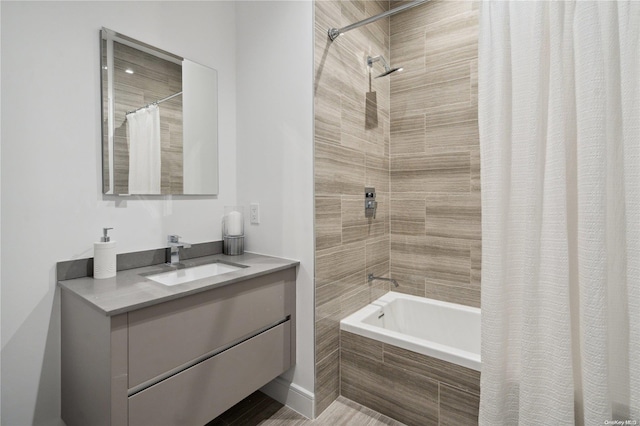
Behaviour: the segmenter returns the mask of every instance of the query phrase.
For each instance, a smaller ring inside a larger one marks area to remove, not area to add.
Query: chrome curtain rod
[[[426,2],[430,0],[417,0],[403,5],[390,10],[371,17],[339,29],[335,28],[330,28],[328,31],[328,35],[331,41],[333,41],[339,36],[344,33],[359,27],[365,25],[406,10],[407,10]]]
[[[137,109],[128,112],[127,111],[125,115],[131,114],[143,109],[147,108],[152,105],[156,105],[169,100],[177,96],[182,95],[183,91],[181,91],[174,94],[146,105]]]

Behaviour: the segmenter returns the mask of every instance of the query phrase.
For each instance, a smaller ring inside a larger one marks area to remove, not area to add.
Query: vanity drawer
[[[203,425],[219,415],[253,392],[291,367],[290,344],[290,320],[267,331],[200,363],[130,397],[128,401],[129,426],[174,426]]]
[[[130,389],[143,384],[148,385],[180,370],[198,358],[248,337],[259,330],[282,321],[290,314],[295,302],[295,268],[286,270],[240,282],[128,313],[129,336],[128,354],[129,364],[128,377]],[[185,388],[186,393],[197,400],[200,396]]]

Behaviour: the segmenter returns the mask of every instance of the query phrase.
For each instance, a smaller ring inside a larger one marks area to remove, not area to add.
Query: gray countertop
[[[148,279],[144,275],[159,273],[171,270],[171,267],[162,264],[126,270],[118,271],[116,277],[105,279],[95,279],[91,277],[87,277],[58,281],[58,285],[64,290],[72,292],[103,313],[108,316],[116,315],[204,291],[242,281],[299,265],[298,261],[245,252],[245,254],[237,256],[230,256],[219,254],[191,259],[182,263],[186,266],[195,266],[216,261],[246,267],[239,270],[172,286],[167,286]]]

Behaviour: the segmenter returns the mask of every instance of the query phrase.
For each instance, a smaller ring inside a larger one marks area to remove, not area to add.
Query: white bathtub
[[[389,292],[369,305],[342,320],[340,326],[342,330],[415,352],[479,371],[481,366],[480,351],[480,309],[431,299],[394,292]]]

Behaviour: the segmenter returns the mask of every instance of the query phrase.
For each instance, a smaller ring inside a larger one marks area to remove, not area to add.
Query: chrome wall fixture
[[[375,188],[371,187],[365,187],[365,217],[375,219],[377,207],[376,195]]]
[[[386,76],[394,72],[398,71],[402,71],[404,69],[401,67],[391,68],[387,62],[382,55],[378,55],[374,57],[368,56],[367,59],[367,63],[368,67],[372,68],[374,63],[380,61],[384,65],[385,72],[375,77],[378,78]]]
[[[372,273],[368,274],[368,282],[370,282],[374,280],[378,280],[387,281],[393,283],[395,287],[399,287],[397,280],[388,278],[380,277],[376,277]]]
[[[338,29],[336,28],[330,28],[328,31],[328,37],[330,38],[331,42],[344,33],[362,26],[406,10],[412,8],[430,0],[416,0],[411,2],[390,10],[371,17]]]

